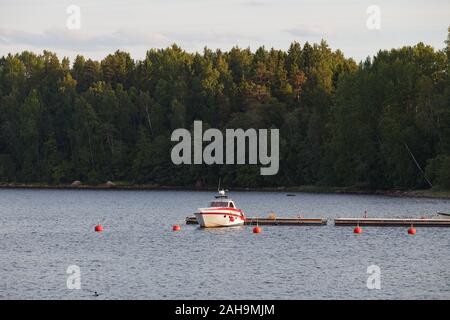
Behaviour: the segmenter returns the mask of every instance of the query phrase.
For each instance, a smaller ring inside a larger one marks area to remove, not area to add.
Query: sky
[[[423,42],[439,49],[443,48],[450,22],[450,0],[215,0],[16,0],[0,0],[0,55],[28,50],[38,53],[45,49],[73,59],[78,54],[95,59],[101,59],[117,50],[129,51],[134,59],[143,59],[147,50],[151,48],[163,48],[175,43],[190,52],[201,51],[205,48],[228,50],[234,46],[249,47],[253,51],[262,46],[286,50],[293,41],[315,43],[324,38],[333,50],[340,49],[345,55],[359,61],[376,54],[380,49],[389,49]],[[66,23],[74,21],[74,12],[66,12],[72,4],[80,8],[79,29],[70,27]],[[371,8],[374,4],[379,10],[379,14]]]

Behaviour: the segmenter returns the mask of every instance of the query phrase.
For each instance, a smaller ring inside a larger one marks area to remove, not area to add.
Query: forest
[[[380,50],[376,55],[358,63],[339,50],[332,50],[324,40],[317,44],[293,42],[287,51],[260,47],[256,51],[235,47],[227,51],[205,49],[200,53],[189,53],[176,45],[163,49],[149,49],[144,60],[134,60],[128,52],[117,51],[98,62],[79,55],[72,62],[49,51],[38,54],[26,51],[0,57],[0,183],[42,183],[51,185],[68,184],[75,180],[94,185],[110,181],[134,184],[149,184],[173,186],[215,186],[220,176],[227,187],[259,187],[318,186],[351,187],[367,190],[417,189],[433,188],[450,189],[450,29],[442,51],[422,43],[389,50]],[[193,120],[202,120],[204,128],[278,128],[280,132],[280,169],[276,176],[260,176],[258,165],[173,165],[170,158],[171,134],[177,127],[192,130]]]

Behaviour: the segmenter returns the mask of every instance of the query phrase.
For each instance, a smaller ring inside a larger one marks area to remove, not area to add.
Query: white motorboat
[[[195,216],[198,222],[201,227],[209,228],[214,227],[227,227],[243,225],[245,221],[245,216],[242,210],[235,207],[234,201],[225,194],[225,190],[219,190],[219,195],[217,195],[207,208],[198,208],[199,212],[195,213]]]

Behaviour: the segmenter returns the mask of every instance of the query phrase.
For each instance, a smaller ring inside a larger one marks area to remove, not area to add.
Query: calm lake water
[[[322,227],[263,226],[262,234],[253,234],[251,226],[228,229],[200,229],[196,226],[184,224],[184,218],[206,204],[214,194],[210,192],[49,190],[12,190],[0,189],[0,298],[5,299],[297,299],[450,299],[450,228],[418,228],[416,236],[408,236],[405,227],[365,227],[363,235],[354,235],[352,227],[334,227],[332,218],[361,216],[365,210],[373,217],[418,217],[441,211],[450,211],[450,200],[432,199],[393,198],[377,196],[315,194],[298,193],[295,197],[287,197],[285,193],[255,192],[233,192],[229,194],[248,215],[266,216],[272,211],[281,216],[330,217],[328,225]],[[78,265],[81,271],[81,290],[69,290],[65,284],[69,275],[65,272],[70,265]],[[381,270],[381,290],[369,290],[366,285],[369,265],[378,265]],[[104,233],[94,233],[94,226],[99,219],[103,219]],[[176,223],[182,224],[181,232],[171,232],[171,226]]]

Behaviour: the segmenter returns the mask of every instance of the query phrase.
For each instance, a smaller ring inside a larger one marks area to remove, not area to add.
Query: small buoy
[[[361,229],[358,225],[354,230],[354,233],[357,234],[361,234],[362,232],[362,227]]]
[[[95,232],[102,232],[103,230],[103,226],[99,224],[95,226]]]
[[[262,231],[262,229],[258,226],[257,226],[253,228],[253,233],[261,233]]]
[[[413,235],[417,234],[416,233],[416,229],[412,227],[408,229],[408,234]]]
[[[180,231],[181,229],[180,225],[173,225],[172,230],[175,231]]]
[[[232,216],[230,216],[229,220],[231,221],[229,222],[234,222],[234,217]]]

